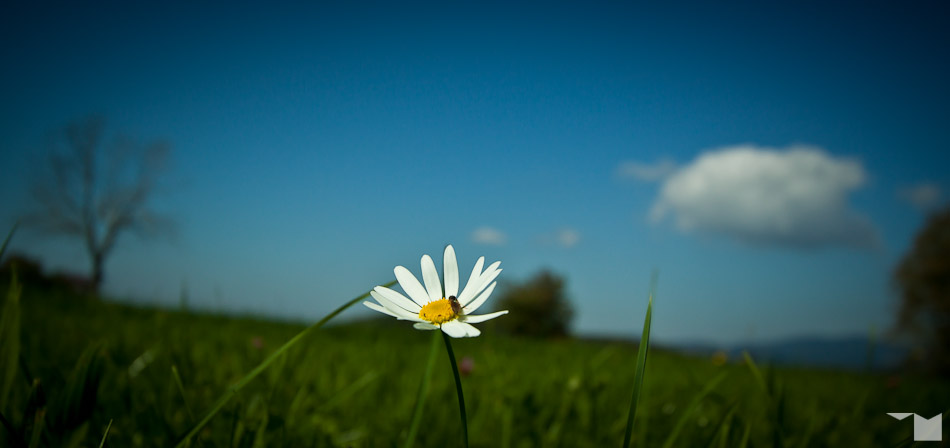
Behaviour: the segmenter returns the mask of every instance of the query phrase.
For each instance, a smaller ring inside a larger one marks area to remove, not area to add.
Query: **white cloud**
[[[632,161],[623,162],[618,166],[617,171],[618,176],[625,178],[631,178],[639,181],[648,182],[660,181],[676,171],[676,165],[672,160],[664,158],[652,164],[648,164]]]
[[[565,228],[558,231],[555,238],[556,242],[560,245],[567,248],[575,246],[579,242],[580,238],[580,233],[573,229]]]
[[[544,246],[550,246],[554,245],[566,248],[570,248],[575,246],[580,242],[581,236],[580,232],[572,228],[565,227],[552,232],[547,232],[539,235],[537,242]]]
[[[869,220],[849,207],[847,200],[850,193],[865,185],[866,174],[861,164],[854,160],[833,158],[818,147],[795,146],[782,150],[751,145],[742,145],[716,149],[702,154],[690,164],[678,170],[663,182],[660,194],[649,214],[654,223],[672,215],[678,228],[684,232],[696,231],[722,235],[746,242],[787,246],[818,246],[841,245],[865,247],[876,245],[879,237]]]
[[[921,210],[928,210],[935,206],[940,202],[942,194],[939,186],[933,183],[921,183],[911,187],[903,188],[898,191],[898,196]]]
[[[480,244],[497,245],[504,245],[507,239],[504,233],[492,227],[483,226],[474,230],[471,236],[473,241]]]

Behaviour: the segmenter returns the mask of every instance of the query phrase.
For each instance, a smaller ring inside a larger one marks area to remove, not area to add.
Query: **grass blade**
[[[711,380],[706,385],[693,399],[687,407],[674,427],[663,446],[663,448],[669,448],[673,446],[679,434],[682,430],[691,414],[698,408],[701,402],[725,377],[728,372],[722,372]]]
[[[0,261],[2,261],[3,256],[5,253],[9,243],[11,240],[17,228],[19,223],[15,222],[8,234],[3,243],[0,247]]]
[[[774,391],[773,396],[777,397],[773,401],[774,422],[773,427],[773,447],[780,448],[785,448],[785,435],[787,432],[785,429],[786,396],[784,387],[778,381],[775,376],[774,370],[770,370],[770,384],[773,385],[771,389]]]
[[[737,448],[747,448],[750,438],[751,430],[751,423],[747,422],[740,442]]]
[[[105,364],[103,353],[104,344],[100,341],[89,345],[80,356],[62,391],[49,414],[48,426],[56,434],[63,435],[80,427],[89,420],[96,405],[99,387],[104,376]]]
[[[505,405],[502,412],[501,443],[501,448],[511,448],[512,442],[511,443],[512,438],[513,424],[514,417],[512,409],[509,406]]]
[[[111,418],[104,433],[98,448],[103,448],[112,425],[113,421]]]
[[[44,429],[43,424],[45,420],[45,410],[39,410],[34,413],[34,422],[29,447],[32,448],[40,447],[41,437]]]
[[[469,444],[468,439],[467,419],[464,400],[463,392],[459,373],[456,359],[450,341],[450,337],[445,333],[440,331],[443,337],[448,354],[449,361],[453,371],[455,382],[460,413],[461,422],[463,433],[464,446],[468,448]]]
[[[189,417],[189,419],[194,420],[195,417],[185,392],[184,386],[177,368],[174,364],[171,368],[172,374],[178,390],[181,396],[187,413]]]
[[[40,441],[43,435],[43,423],[46,419],[46,411],[37,411],[33,415],[33,435],[30,436],[30,448],[36,448],[40,445]]]
[[[255,436],[252,448],[262,448],[266,446],[266,429],[268,424],[269,418],[269,414],[265,411],[263,417],[258,425],[257,429],[255,432]]]
[[[79,427],[72,431],[66,436],[64,436],[63,442],[54,446],[59,446],[69,448],[80,448],[85,446],[84,443],[87,438],[89,427],[89,422],[84,422]]]
[[[563,389],[564,390],[559,408],[555,415],[554,421],[550,425],[546,434],[546,439],[545,446],[557,446],[561,431],[573,406],[578,390],[581,386],[584,377],[576,375],[568,379],[567,383]]]
[[[711,448],[716,445],[716,441],[719,440],[719,446],[723,447],[727,446],[727,442],[729,437],[729,432],[733,418],[739,403],[736,402],[729,406],[728,410],[724,418],[723,417],[706,446]]]
[[[640,341],[638,351],[637,363],[635,372],[633,393],[630,405],[623,443],[622,447],[626,448],[630,446],[633,426],[639,400],[641,395],[646,361],[648,353],[650,330],[652,318],[652,308],[656,287],[656,274],[654,273],[651,286],[647,309]]]
[[[769,393],[769,388],[761,372],[750,355],[747,351],[743,351],[743,357],[753,376],[757,384],[761,387],[764,392]]]
[[[21,437],[17,430],[9,420],[0,412],[0,424],[5,428],[8,433],[7,441],[14,444],[14,446],[23,448],[28,447],[26,443]]]
[[[323,413],[340,403],[349,401],[351,397],[361,389],[372,383],[379,375],[374,371],[370,371],[351,384],[347,386],[323,403],[319,408]]]
[[[805,430],[800,441],[799,446],[801,448],[807,448],[810,444],[810,439],[814,431],[816,423],[817,406],[813,406],[814,411],[810,413],[810,417]]]
[[[288,350],[299,342],[313,331],[320,328],[327,322],[338,315],[351,306],[369,297],[371,293],[367,292],[345,303],[313,325],[303,330],[275,351],[234,385],[229,388],[215,403],[202,419],[191,428],[177,443],[175,447],[182,447],[210,421],[230,400],[241,389],[264,371],[276,360]],[[394,280],[382,286],[390,287],[397,282]]]
[[[416,402],[414,406],[412,418],[409,431],[406,442],[405,448],[411,448],[414,444],[418,430],[424,405],[425,398],[427,394],[438,349],[440,336],[436,333],[441,333],[441,331],[436,331],[432,339],[429,356],[426,365],[422,380],[418,389]]]
[[[0,365],[4,366],[0,370],[0,410],[7,409],[7,402],[16,374],[19,363],[20,351],[20,300],[22,288],[18,281],[15,264],[12,270],[12,277],[7,296],[2,308],[2,315],[0,315]]]

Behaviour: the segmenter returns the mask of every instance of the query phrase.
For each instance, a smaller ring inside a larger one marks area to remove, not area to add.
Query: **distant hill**
[[[836,368],[852,370],[862,370],[867,367],[870,354],[872,362],[871,369],[876,370],[886,370],[898,367],[910,352],[909,347],[897,343],[885,341],[875,341],[872,348],[869,339],[865,336],[823,337],[812,337],[804,336],[766,343],[747,343],[724,347],[700,343],[670,344],[668,348],[678,351],[698,355],[710,355],[718,351],[725,351],[731,359],[741,359],[743,351],[747,351],[758,362],[787,365]]]

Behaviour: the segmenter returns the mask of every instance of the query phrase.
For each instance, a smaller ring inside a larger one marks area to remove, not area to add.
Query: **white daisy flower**
[[[455,338],[479,336],[480,331],[471,324],[483,322],[508,313],[507,310],[487,314],[477,315],[471,314],[485,302],[493,291],[497,282],[493,281],[501,271],[499,262],[495,262],[482,272],[485,258],[481,256],[477,261],[466,285],[459,294],[459,272],[454,248],[449,244],[444,251],[443,266],[445,287],[443,291],[435,265],[429,255],[423,255],[421,262],[423,286],[409,270],[402,266],[395,267],[394,272],[397,280],[409,298],[398,292],[383,286],[376,286],[371,294],[378,304],[367,301],[362,303],[369,308],[396,318],[415,322],[414,328],[421,330],[431,330],[440,329],[448,335]]]

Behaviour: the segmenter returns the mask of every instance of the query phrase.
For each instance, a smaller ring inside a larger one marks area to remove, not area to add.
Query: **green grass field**
[[[8,446],[98,446],[111,421],[104,446],[173,446],[233,385],[277,348],[304,329],[304,325],[133,307],[57,293],[40,293],[25,286],[21,299],[19,367],[1,369],[15,372],[7,399],[0,397],[5,423],[1,440]],[[632,439],[634,446],[737,447],[835,447],[910,446],[911,422],[891,419],[885,412],[917,412],[928,417],[950,408],[950,386],[935,380],[887,375],[759,366],[761,377],[742,359],[717,366],[711,359],[686,357],[659,349],[650,350]],[[389,318],[323,327],[309,335],[245,387],[241,388],[189,445],[198,447],[307,446],[393,447],[404,444],[432,335]],[[472,447],[616,447],[622,445],[638,351],[635,343],[570,340],[545,341],[505,337],[483,324],[483,337],[454,340],[456,356],[473,360],[474,369],[462,378]],[[445,351],[440,348],[416,446],[462,446],[454,382]],[[640,330],[644,316],[630,316],[631,332]]]

